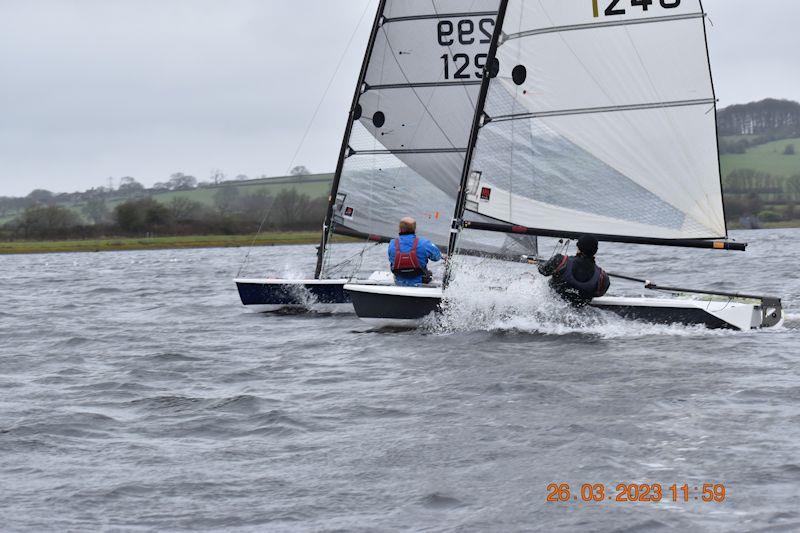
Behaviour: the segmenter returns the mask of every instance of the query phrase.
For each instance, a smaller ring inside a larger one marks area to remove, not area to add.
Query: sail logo
[[[626,15],[628,12],[624,6],[623,0],[592,0],[593,6],[593,18],[599,18],[602,12],[605,17]],[[630,0],[631,9],[639,8],[646,12],[649,12],[651,6],[656,7],[659,4],[661,8],[668,9],[677,8],[681,5],[681,0],[659,0],[657,5],[656,0]]]
[[[345,210],[343,215],[345,219],[353,220],[354,216],[354,208],[348,206]]]

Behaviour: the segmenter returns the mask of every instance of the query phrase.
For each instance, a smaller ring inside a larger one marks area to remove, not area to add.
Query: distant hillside
[[[293,176],[255,179],[242,181],[229,181],[214,185],[205,186],[183,191],[173,191],[153,192],[152,197],[159,202],[167,203],[178,196],[210,206],[214,206],[214,196],[220,189],[233,187],[238,190],[239,196],[245,196],[255,193],[266,193],[274,197],[282,191],[293,189],[312,198],[328,197],[334,174],[316,174],[304,176]],[[110,202],[112,205],[124,200],[121,198]]]
[[[0,197],[0,225],[10,222],[18,216],[28,207],[36,202],[59,205],[69,208],[88,222],[85,212],[88,203],[101,198],[107,209],[111,210],[118,205],[133,198],[148,196],[165,205],[178,198],[201,204],[210,208],[215,207],[215,197],[221,189],[234,190],[233,196],[243,198],[254,195],[266,195],[274,197],[284,191],[293,190],[312,199],[327,198],[334,174],[311,174],[311,175],[264,178],[236,181],[225,181],[215,185],[207,184],[181,190],[170,190],[158,187],[149,189],[141,188],[133,191],[98,189],[83,192],[51,194],[48,199],[18,198]]]
[[[727,178],[735,171],[747,169],[766,174],[779,178],[789,178],[796,175],[800,175],[800,138],[790,138],[752,146],[745,149],[743,153],[729,153],[721,155],[722,175]]]
[[[759,102],[732,106],[719,111],[718,120],[721,163],[727,216],[734,224],[739,221],[748,226],[766,223],[796,225],[800,216],[796,206],[800,198],[800,103],[786,100],[767,99]]]
[[[148,189],[131,177],[121,178],[118,188],[95,188],[84,192],[56,193],[45,190],[35,190],[24,198],[0,198],[0,241],[25,240],[100,239],[110,237],[151,237],[227,235],[247,235],[263,230],[273,232],[318,230],[327,206],[332,174],[300,175],[276,178],[244,179],[198,184],[195,177],[176,172],[168,182],[158,184]]]
[[[787,100],[766,99],[762,101],[741,105],[735,105],[720,110],[718,114],[718,123],[720,135],[720,149],[723,178],[727,179],[734,171],[749,170],[780,179],[800,175],[800,103]]]

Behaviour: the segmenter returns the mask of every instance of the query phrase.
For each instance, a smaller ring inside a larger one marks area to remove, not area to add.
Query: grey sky
[[[67,192],[107,184],[109,177],[132,176],[149,185],[181,170],[205,180],[215,168],[229,175],[280,175],[286,172],[304,131],[365,8],[369,9],[296,162],[321,173],[334,169],[347,112],[377,0],[0,0],[0,195],[25,195],[35,187]],[[770,97],[800,99],[800,73],[795,56],[798,39],[795,26],[800,17],[800,2],[792,0],[704,0],[713,25],[709,30],[714,76],[722,106]]]

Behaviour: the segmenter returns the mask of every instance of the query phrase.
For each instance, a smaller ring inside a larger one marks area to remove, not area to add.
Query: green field
[[[789,177],[800,173],[800,139],[786,139],[750,148],[745,154],[724,154],[721,158],[723,176],[728,176],[731,172],[741,169],[748,169],[767,173],[777,177]],[[797,155],[783,155],[784,149],[788,144],[794,144]]]
[[[231,182],[218,186],[196,189],[188,191],[176,191],[153,194],[153,198],[163,203],[169,203],[173,198],[182,197],[213,207],[213,199],[218,190],[227,186],[232,186],[238,189],[241,197],[259,192],[265,192],[275,196],[283,190],[295,189],[299,194],[305,194],[312,198],[325,197],[329,194],[333,175],[331,174],[309,176],[276,178]]]
[[[254,243],[254,235],[237,235],[235,236],[195,236],[152,238],[120,238],[89,240],[57,241],[39,242],[35,241],[13,242],[0,242],[0,254],[27,254],[50,253],[119,251],[175,249],[239,247],[247,247]],[[320,232],[286,232],[284,233],[263,233],[255,239],[255,246],[266,246],[308,244],[315,244],[319,242]]]

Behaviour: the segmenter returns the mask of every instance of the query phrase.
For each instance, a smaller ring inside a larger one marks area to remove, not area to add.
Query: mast
[[[703,6],[703,0],[698,0],[703,17],[702,20],[707,60],[708,59],[709,74],[711,82],[711,86],[714,102],[713,106],[714,110],[714,120],[716,137],[717,157],[719,163],[720,179],[720,189],[723,199],[723,206],[724,220],[726,235],[728,234],[727,219],[727,211],[724,199],[724,190],[721,160],[719,145],[719,135],[717,99],[713,75],[713,70],[711,67],[711,61],[708,43],[708,36],[706,20],[706,13]]]
[[[318,250],[318,256],[314,279],[319,279],[322,273],[324,259],[328,244],[328,240],[331,233],[331,228],[333,213],[344,164],[349,152],[349,142],[354,122],[361,117],[356,116],[359,103],[376,39],[382,25],[384,11],[387,0],[380,0],[363,61],[343,138],[336,170],[330,193],[328,206],[322,231],[321,241]]]
[[[509,0],[501,0],[486,65],[474,116],[460,183],[453,219],[453,223],[448,248],[448,255],[454,254],[461,229],[461,220],[466,207],[468,181],[475,147],[480,129],[484,121],[485,114],[484,110],[487,98],[492,72],[496,67],[496,54],[502,34],[502,29]],[[451,274],[449,266],[445,271],[443,283],[446,288]]]

